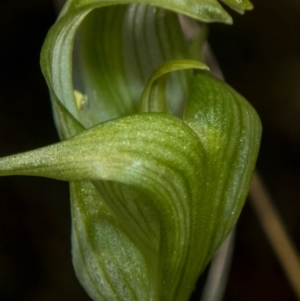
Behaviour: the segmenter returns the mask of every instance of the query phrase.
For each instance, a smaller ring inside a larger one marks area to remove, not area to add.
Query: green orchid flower
[[[230,24],[231,18],[216,0],[145,0],[135,1],[113,0],[71,0],[66,3],[56,23],[50,30],[43,47],[41,57],[42,70],[49,86],[55,120],[62,143],[0,159],[0,175],[24,175],[48,177],[70,182],[72,218],[72,255],[77,277],[93,300],[122,300],[181,301],[188,300],[197,279],[237,221],[247,195],[258,152],[261,134],[260,120],[252,106],[238,93],[221,80],[216,78],[202,60],[200,49],[204,43],[202,26],[194,22],[192,39],[183,33],[182,24],[190,21],[187,17],[206,22],[218,21]],[[222,0],[238,12],[253,8],[248,0]]]

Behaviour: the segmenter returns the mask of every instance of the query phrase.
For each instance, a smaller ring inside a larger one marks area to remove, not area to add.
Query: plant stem
[[[213,260],[210,267],[209,272],[203,292],[200,301],[222,301],[223,297],[226,287],[228,276],[230,271],[234,242],[235,232],[234,228],[230,233],[227,238],[223,243]]]
[[[255,172],[251,185],[250,192],[250,197],[251,203],[258,217],[262,227],[266,234],[277,256],[296,295],[298,300],[300,300],[300,260],[295,246],[288,234],[272,199],[264,186],[264,185],[258,172]]]

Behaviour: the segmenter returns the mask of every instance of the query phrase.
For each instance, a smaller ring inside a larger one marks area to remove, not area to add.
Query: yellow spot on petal
[[[76,103],[78,110],[82,110],[83,109],[86,104],[87,106],[88,99],[86,95],[84,95],[80,92],[76,90],[74,90],[74,94]]]

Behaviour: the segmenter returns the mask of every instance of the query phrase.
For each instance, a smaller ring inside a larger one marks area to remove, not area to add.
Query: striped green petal
[[[198,71],[195,77],[185,109],[183,119],[187,125],[193,129],[198,136],[205,150],[205,191],[202,191],[203,200],[200,213],[196,222],[199,230],[198,244],[202,246],[199,257],[195,258],[193,265],[199,263],[203,268],[226,237],[235,224],[238,218],[246,199],[259,150],[262,129],[260,120],[256,112],[250,104],[237,92],[225,83],[206,71]]]
[[[176,13],[182,14],[206,22],[220,21],[230,23],[231,19],[217,0],[151,0],[130,1],[120,0],[70,0],[65,5],[56,23],[50,30],[44,44],[41,56],[41,66],[51,92],[53,102],[59,101],[74,118],[85,127],[89,127],[103,121],[137,112],[139,99],[145,84],[156,69],[167,60],[193,58],[190,50],[182,33]],[[181,101],[187,94],[190,77],[188,73],[182,74],[173,77],[170,83],[170,94],[175,98],[170,109],[175,115],[182,108]],[[234,8],[242,11],[249,8],[246,0],[240,1],[226,1]],[[62,117],[59,125],[66,129]]]
[[[225,83],[215,78],[209,72],[199,71],[195,76],[182,120],[164,113],[145,113],[117,119],[96,126],[58,144],[23,154],[1,159],[0,164],[1,175],[17,174],[46,176],[71,182],[71,190],[73,221],[73,260],[78,277],[89,294],[95,300],[187,300],[192,291],[196,280],[236,222],[245,201],[258,151],[261,132],[260,121],[254,110],[245,99]]]
[[[202,145],[196,134],[181,120],[168,114],[148,113],[121,118],[101,124],[61,143],[34,151],[1,159],[0,164],[1,175],[36,175],[77,182],[71,183],[72,203],[74,215],[74,263],[78,274],[91,296],[98,290],[102,291],[102,283],[108,282],[112,300],[139,300],[136,296],[149,296],[145,300],[187,300],[192,290],[199,271],[199,266],[190,269],[195,256],[199,256],[199,251],[197,226],[194,222],[197,218],[201,205],[201,194],[205,187],[204,153]],[[81,180],[92,181],[94,189],[90,190],[82,190]],[[133,277],[131,282],[127,275],[129,267],[133,270],[138,268],[137,277]],[[108,213],[116,228],[101,218]],[[132,258],[127,262],[124,248],[130,250]],[[127,289],[133,292],[128,299],[122,292]],[[108,300],[100,294],[93,300]],[[114,246],[125,245],[114,248],[106,244],[111,240]],[[131,266],[131,262],[135,262],[137,266]],[[190,274],[195,278],[191,282]],[[108,270],[102,274],[101,269]],[[87,285],[87,277],[91,278]]]
[[[108,7],[93,11],[84,21],[81,25],[75,49],[77,60],[80,70],[80,76],[74,76],[80,89],[86,96],[89,104],[79,112],[83,123],[89,126],[111,119],[132,114],[138,112],[138,102],[145,85],[155,70],[168,60],[188,57],[188,46],[184,39],[178,18],[176,14],[160,9],[145,5],[122,6]],[[176,114],[187,92],[188,74],[176,74],[169,83],[169,94],[172,99],[171,108],[172,113]]]
[[[244,203],[257,156],[261,131],[260,121],[253,109],[241,95],[209,73],[204,63],[190,60],[198,57],[195,45],[203,44],[203,35],[197,27],[194,45],[183,33],[180,14],[205,22],[220,21],[230,23],[231,19],[217,0],[142,0],[136,1],[114,0],[69,0],[63,9],[56,23],[49,32],[42,51],[41,65],[50,90],[55,120],[62,142],[37,150],[0,159],[0,175],[24,175],[49,177],[70,182],[72,217],[72,254],[77,277],[93,300],[146,301],[187,301],[193,290],[196,280],[235,223]],[[252,8],[248,0],[223,0],[227,5],[240,12]]]
[[[167,85],[170,74],[175,71],[180,71],[188,69],[193,69],[208,70],[209,68],[204,64],[198,61],[190,60],[182,60],[172,60],[167,62],[160,67],[153,75],[150,79],[145,87],[140,100],[140,112],[162,112],[171,113],[169,110],[168,102],[166,98],[167,90]],[[175,97],[173,94],[171,97],[173,102]]]
[[[233,9],[242,14],[243,14],[245,10],[252,10],[253,8],[253,7],[252,3],[248,0],[219,0],[226,4]]]

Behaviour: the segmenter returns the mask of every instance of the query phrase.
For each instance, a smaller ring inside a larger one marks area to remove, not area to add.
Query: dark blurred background
[[[254,10],[241,16],[230,11],[234,19],[234,26],[214,24],[210,27],[210,42],[228,83],[241,93],[254,105],[262,119],[264,131],[258,167],[291,235],[300,250],[300,233],[299,229],[300,213],[300,2],[296,0],[253,0]],[[48,301],[80,301],[89,300],[75,278],[71,262],[70,245],[70,209],[67,183],[41,178],[12,177],[0,179],[0,301],[29,300]],[[47,88],[39,67],[39,53],[48,29],[56,19],[55,9],[51,0],[0,0],[0,157],[54,143],[58,140],[53,121]],[[260,226],[251,206],[247,203],[243,211],[238,225],[233,264],[224,300],[229,301],[272,301],[294,301],[296,298]]]

